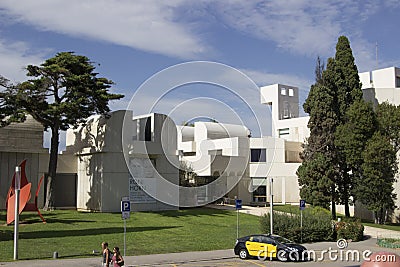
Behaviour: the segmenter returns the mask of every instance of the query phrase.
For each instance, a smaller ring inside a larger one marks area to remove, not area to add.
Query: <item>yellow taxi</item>
[[[278,235],[259,234],[257,235],[251,235],[240,238],[236,240],[236,244],[234,250],[235,255],[237,255],[242,259],[246,259],[250,257],[257,257],[260,259],[266,259],[268,258],[273,259],[275,258],[281,261],[285,261],[292,260],[290,261],[307,260],[307,249],[303,246]]]

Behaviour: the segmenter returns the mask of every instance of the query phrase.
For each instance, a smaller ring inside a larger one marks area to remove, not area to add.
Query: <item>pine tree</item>
[[[107,114],[110,110],[108,105],[110,100],[120,99],[124,95],[108,93],[113,82],[105,78],[98,77],[94,67],[87,57],[76,55],[72,52],[61,52],[54,57],[46,60],[41,66],[27,65],[27,74],[31,79],[15,85],[10,83],[3,78],[0,79],[0,85],[6,89],[0,93],[0,112],[4,112],[5,117],[0,116],[3,126],[13,122],[22,122],[25,118],[25,114],[29,114],[45,128],[51,131],[50,157],[48,168],[45,209],[54,209],[54,182],[56,175],[60,130],[66,130],[71,127],[75,127],[82,123],[85,123],[88,117],[94,114]]]

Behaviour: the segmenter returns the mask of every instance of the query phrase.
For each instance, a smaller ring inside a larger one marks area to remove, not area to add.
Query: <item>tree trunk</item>
[[[349,201],[347,197],[346,197],[344,201],[345,213],[345,217],[350,217]]]
[[[44,208],[44,210],[53,210],[54,208],[54,181],[56,176],[57,168],[58,155],[59,139],[59,131],[58,126],[55,126],[55,127],[51,129],[52,133],[51,139],[50,156],[48,168],[48,173],[46,191],[46,200]]]

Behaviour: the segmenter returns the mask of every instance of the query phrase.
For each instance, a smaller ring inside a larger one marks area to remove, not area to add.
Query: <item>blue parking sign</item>
[[[130,201],[121,201],[121,212],[130,212]]]
[[[235,202],[235,206],[237,210],[242,208],[242,200],[240,199],[236,199]]]
[[[306,206],[306,204],[305,200],[300,200],[300,206],[299,204],[300,210],[304,210]]]

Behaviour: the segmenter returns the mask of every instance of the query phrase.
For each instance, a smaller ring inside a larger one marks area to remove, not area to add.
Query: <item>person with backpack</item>
[[[104,267],[109,267],[113,256],[113,253],[109,250],[107,242],[102,242],[101,247],[102,245],[102,250],[103,260],[102,262]]]
[[[113,252],[114,253],[112,258],[113,264],[114,267],[117,267],[124,266],[124,260],[121,254],[120,255],[119,247],[114,247]]]

